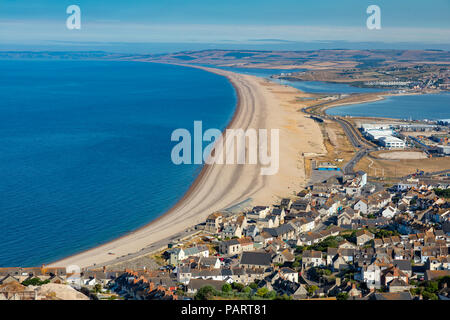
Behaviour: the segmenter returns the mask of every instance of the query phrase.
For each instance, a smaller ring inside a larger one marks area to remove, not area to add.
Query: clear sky
[[[276,39],[292,41],[311,41],[340,40],[360,42],[391,42],[450,43],[450,0],[375,0],[371,1],[361,0],[76,0],[0,0],[0,44],[11,43],[36,43],[49,41],[88,42],[209,42],[217,43],[259,41],[263,39]],[[67,14],[66,8],[74,3],[81,8],[81,30],[67,30],[66,25]],[[371,3],[381,7],[381,30],[368,30],[366,26],[367,15],[366,10]]]

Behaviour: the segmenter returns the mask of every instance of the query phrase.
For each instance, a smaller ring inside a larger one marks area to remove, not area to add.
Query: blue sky
[[[419,0],[275,0],[95,0],[41,0],[37,1],[23,0],[0,0],[0,43],[36,43],[49,41],[90,42],[214,42],[222,43],[231,42],[246,42],[258,39],[280,39],[292,41],[316,41],[335,40],[374,42],[405,42],[450,43],[450,0],[423,1]],[[366,25],[366,9],[371,3],[381,7],[382,30],[367,30]],[[71,4],[79,5],[82,13],[81,30],[68,30],[65,26],[67,16],[66,9]]]

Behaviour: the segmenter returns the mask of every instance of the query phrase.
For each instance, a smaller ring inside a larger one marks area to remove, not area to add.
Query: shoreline
[[[298,149],[294,153],[290,144],[280,146],[280,172],[272,176],[260,176],[260,170],[262,166],[245,164],[239,165],[204,165],[201,171],[185,194],[173,207],[157,218],[139,228],[103,244],[50,263],[46,266],[61,267],[75,264],[81,268],[92,267],[99,268],[101,264],[108,265],[115,264],[117,260],[147,255],[152,252],[145,252],[153,247],[153,253],[166,246],[169,240],[177,239],[187,235],[186,230],[204,221],[211,213],[224,210],[245,201],[250,205],[257,203],[261,205],[269,205],[276,199],[293,194],[290,190],[294,184],[298,185],[304,175],[304,167],[297,165],[298,150],[304,150],[305,141],[298,142],[298,128],[293,129],[280,130],[280,141],[291,141],[292,145],[299,145]],[[314,126],[311,133],[306,135],[308,141],[314,141],[314,147],[317,148],[319,129],[314,121],[297,112],[298,107],[292,108],[292,111],[283,110],[281,104],[268,87],[277,85],[268,83],[263,79],[253,76],[240,74],[224,70],[198,66],[182,65],[186,67],[194,67],[226,77],[234,87],[237,95],[236,108],[232,118],[226,128],[237,128],[245,130],[249,128],[259,129],[284,128],[295,116],[302,122],[301,128]],[[303,94],[299,90],[292,88],[284,89],[280,87],[279,90],[289,90],[291,94]],[[281,135],[289,135],[289,139],[283,139]]]
[[[148,233],[150,229],[159,224],[165,225],[168,228],[175,229],[165,221],[180,210],[185,210],[191,200],[202,191],[202,186],[209,176],[218,174],[211,173],[216,165],[203,164],[202,168],[197,176],[183,196],[170,208],[158,217],[148,223],[121,236],[107,242],[86,250],[82,251],[48,264],[50,266],[65,266],[71,264],[77,264],[81,267],[91,267],[92,263],[83,261],[95,261],[95,252],[102,251],[103,256],[106,251],[111,252],[115,252],[115,247],[111,247],[118,242],[123,242],[133,237],[136,238],[141,233]],[[210,213],[197,216],[195,218],[191,215],[183,218],[189,218],[189,223],[185,225],[183,229],[178,228],[166,233],[166,238],[156,237],[157,239],[133,251],[127,250],[121,255],[109,255],[107,259],[103,258],[97,259],[100,262],[94,262],[95,265],[102,264],[107,264],[109,265],[117,263],[114,259],[123,258],[132,255],[140,256],[150,254],[142,252],[152,244],[173,239],[173,236],[182,233],[182,235],[175,238],[180,238],[187,234],[183,232],[188,228],[192,228],[199,223],[204,221],[208,215],[216,211],[224,210],[242,202],[252,199],[251,195],[262,189],[267,184],[259,180],[260,184],[257,189],[249,190],[245,190],[241,195],[234,195],[235,199],[229,202],[227,206],[214,210],[206,207],[203,211],[209,210]],[[232,118],[223,130],[231,128],[239,123],[245,111],[243,107],[243,88],[239,84],[238,78],[241,77],[257,78],[252,76],[238,74],[230,71],[202,66],[170,63],[162,63],[200,69],[226,77],[236,92],[236,106]],[[337,107],[344,105],[368,103],[385,99],[386,96],[393,96],[385,91],[384,94],[377,94],[373,99],[348,102],[324,107],[323,112],[327,109]],[[402,95],[414,95],[419,93],[399,94]],[[258,180],[256,176],[252,181]],[[260,177],[260,180],[268,180]],[[302,92],[296,89],[289,87],[297,91]],[[152,63],[160,63],[162,62],[150,62]],[[253,108],[253,112],[258,111]],[[81,260],[81,264],[76,262]],[[148,62],[150,61],[139,61],[142,62]]]
[[[204,163],[199,173],[182,197],[170,208],[159,216],[146,224],[123,235],[98,246],[76,253],[66,257],[47,264],[45,266],[60,266],[65,261],[87,252],[104,247],[114,242],[125,238],[133,234],[146,229],[150,227],[184,204],[182,203],[187,200],[195,191],[202,181],[207,175],[213,165],[211,165]],[[236,106],[232,117],[222,132],[232,127],[241,111],[241,99],[238,88],[235,83],[230,77],[215,71],[221,69],[216,69],[198,66],[193,66],[178,64],[170,64],[173,65],[177,65],[185,67],[191,67],[200,69],[226,77],[232,86],[236,94]],[[171,63],[163,63],[167,65]]]
[[[313,152],[326,153],[323,136],[318,124],[303,112],[298,112],[302,105],[295,98],[310,95],[294,88],[277,84],[263,78],[214,68],[177,64],[186,67],[194,67],[226,77],[236,91],[237,99],[235,113],[225,129],[279,129],[279,172],[270,176],[260,175],[262,164],[241,164],[237,165],[205,164],[199,174],[184,195],[172,208],[143,226],[108,242],[63,258],[45,265],[51,267],[62,267],[74,265],[84,268],[96,269],[139,257],[153,254],[167,247],[169,243],[193,234],[187,231],[202,222],[212,213],[224,210],[245,202],[245,207],[256,205],[270,205],[286,197],[290,197],[303,189],[307,183],[304,154]]]

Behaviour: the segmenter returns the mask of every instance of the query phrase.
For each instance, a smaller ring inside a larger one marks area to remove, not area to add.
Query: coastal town
[[[305,92],[261,78],[213,68],[193,66],[226,77],[234,85],[240,100],[232,126],[247,128],[276,126],[283,129],[280,174],[259,179],[259,166],[209,166],[201,177],[210,177],[195,184],[177,206],[151,224],[116,240],[42,267],[0,267],[0,300],[300,300],[449,300],[450,267],[449,262],[450,235],[449,120],[433,121],[363,117],[343,117],[326,114],[325,109],[341,104],[363,102],[374,98],[356,94],[316,94]],[[410,90],[430,90],[429,86]]]
[[[0,268],[0,299],[57,299],[56,289],[50,289],[60,284],[79,285],[78,291],[93,299],[183,300],[200,299],[272,299],[405,300],[449,300],[450,264],[449,252],[450,242],[450,182],[416,178],[409,178],[389,187],[369,182],[366,173],[360,171],[350,175],[332,176],[323,181],[310,185],[292,198],[284,198],[270,206],[255,206],[244,212],[213,212],[203,223],[196,225],[190,237],[168,244],[167,248],[149,256],[154,266],[136,264],[132,267],[105,266],[68,273],[66,268]]]

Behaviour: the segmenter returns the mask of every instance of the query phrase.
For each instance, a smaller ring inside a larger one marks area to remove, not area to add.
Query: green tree
[[[265,293],[264,298],[271,299],[271,300],[275,299],[275,298],[277,295],[276,291],[272,291],[274,290],[270,291],[266,294]]]
[[[318,287],[314,285],[310,285],[312,286],[307,286],[307,291],[309,296],[313,296],[316,290],[318,290]]]
[[[233,282],[232,284],[232,288],[240,292],[242,292],[244,288],[244,285],[240,283],[237,282]]]
[[[232,291],[232,287],[229,283],[225,283],[222,287],[222,292],[223,292],[227,293]]]
[[[194,297],[195,300],[208,300],[212,299],[213,296],[216,295],[216,291],[212,286],[208,285],[203,287],[198,290]]]
[[[97,293],[101,292],[102,288],[102,285],[100,284],[95,284],[93,290],[96,294]]]
[[[268,292],[268,289],[265,287],[261,287],[263,288],[259,288],[256,293],[256,295],[260,297],[264,297]]]
[[[424,300],[438,300],[438,296],[436,294],[428,292],[429,291],[423,291],[422,295],[423,295]]]
[[[40,286],[44,284],[46,284],[50,282],[48,279],[44,281],[36,277],[32,277],[34,278],[29,278],[23,281],[22,284],[22,285],[27,286],[31,285],[34,286]]]
[[[275,300],[292,300],[292,297],[287,295],[288,294],[285,294],[281,295],[277,295],[275,298]]]
[[[339,300],[347,300],[349,297],[348,293],[344,292],[340,292],[342,293],[338,293],[336,297],[338,301]]]
[[[248,286],[252,289],[255,290],[256,290],[258,286],[257,283],[253,282]]]

